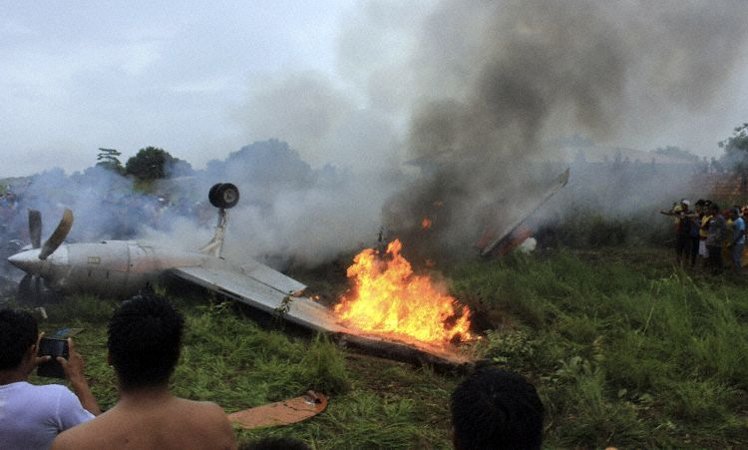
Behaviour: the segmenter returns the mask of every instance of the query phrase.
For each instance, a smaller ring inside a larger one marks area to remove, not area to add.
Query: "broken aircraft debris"
[[[481,256],[504,256],[520,245],[533,234],[533,230],[526,225],[527,220],[545,203],[565,186],[569,182],[570,170],[567,169],[550,183],[544,186],[538,185],[534,192],[528,192],[525,198],[519,204],[523,207],[501,208],[494,221],[487,226],[481,238],[475,245]]]
[[[283,319],[308,329],[325,333],[342,343],[388,357],[444,366],[455,366],[469,363],[470,359],[449,347],[440,347],[418,342],[404,342],[377,335],[357,332],[341,324],[330,309],[304,296],[305,285],[267,266],[255,261],[240,265],[226,260],[220,256],[227,224],[227,209],[236,205],[239,199],[239,191],[232,183],[213,185],[209,193],[211,204],[219,209],[218,225],[211,241],[199,251],[188,252],[137,241],[105,241],[94,243],[63,243],[73,224],[73,212],[67,209],[56,229],[47,241],[41,243],[41,215],[35,211],[29,211],[29,230],[32,243],[31,247],[9,257],[10,263],[26,272],[20,288],[28,293],[40,292],[42,283],[51,290],[66,293],[83,292],[118,298],[127,298],[165,274],[170,274],[270,314],[281,315]]]

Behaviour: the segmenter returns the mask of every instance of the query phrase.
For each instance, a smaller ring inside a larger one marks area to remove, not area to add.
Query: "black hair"
[[[126,389],[166,385],[179,359],[184,322],[183,318],[166,299],[152,293],[144,293],[122,303],[109,322],[107,344],[110,357],[122,388]]]
[[[484,367],[477,370],[465,379],[452,393],[450,406],[454,433],[454,445],[457,450],[489,449],[541,449],[544,409],[534,386],[526,381],[521,375],[491,367]]]
[[[311,450],[307,444],[300,440],[294,438],[284,437],[267,437],[261,439],[241,444],[239,447],[240,450]]]
[[[38,338],[38,328],[36,320],[28,312],[9,309],[0,310],[0,370],[16,369],[21,363],[25,354],[31,346],[35,344]]]
[[[719,212],[720,210],[720,208],[718,204],[716,203],[711,203],[710,206],[710,211],[715,211]]]

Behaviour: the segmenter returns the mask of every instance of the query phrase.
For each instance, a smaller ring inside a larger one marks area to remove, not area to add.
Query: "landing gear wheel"
[[[240,197],[238,188],[234,185],[230,183],[219,183],[210,188],[209,195],[209,199],[212,205],[218,208],[228,209],[234,207],[238,202]]]

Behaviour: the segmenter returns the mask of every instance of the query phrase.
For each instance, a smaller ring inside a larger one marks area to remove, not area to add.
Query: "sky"
[[[460,97],[460,80],[476,78],[462,55],[480,56],[481,38],[460,40],[480,29],[488,2],[445,0],[392,1],[334,0],[307,2],[284,0],[130,2],[38,1],[5,3],[0,21],[0,177],[29,175],[57,166],[71,173],[94,165],[99,146],[121,150],[123,162],[145,146],[161,147],[199,169],[255,141],[277,138],[288,142],[315,167],[329,164],[366,169],[396,165],[409,159],[409,125],[419,101],[444,95]],[[662,21],[647,24],[648,4],[632,1],[617,2],[615,8],[594,8],[600,23],[614,28],[619,13],[625,25],[610,34],[629,45],[611,46],[625,54],[626,82],[612,86],[622,91],[601,101],[608,122],[617,124],[593,136],[602,143],[648,150],[673,144],[702,155],[719,155],[718,142],[730,136],[734,127],[748,120],[748,46],[742,45],[747,25],[730,22],[729,10],[741,4],[733,1],[673,3],[680,14],[663,15]],[[546,126],[560,136],[590,131],[566,123]],[[583,0],[561,6],[570,17],[585,15]],[[709,45],[658,48],[656,42],[688,42],[692,38]],[[636,43],[637,33],[660,27],[664,35]],[[553,105],[553,118],[564,114],[565,98]],[[508,1],[499,3],[510,13],[525,3]],[[642,45],[642,64],[636,64],[636,45]],[[625,109],[604,103],[626,101]],[[727,29],[726,38],[712,38]],[[513,36],[526,32],[520,26]]]
[[[126,158],[149,145],[161,147],[199,167],[211,158],[221,158],[260,137],[247,136],[232,117],[251,87],[251,78],[299,69],[327,72],[334,70],[335,43],[340,17],[354,2],[335,0],[310,3],[287,0],[254,0],[250,1],[205,2],[199,1],[161,2],[139,1],[120,2],[52,1],[6,3],[0,22],[0,115],[0,150],[5,160],[1,175],[27,175],[55,164],[67,170],[77,170],[93,165],[99,147],[118,148]]]

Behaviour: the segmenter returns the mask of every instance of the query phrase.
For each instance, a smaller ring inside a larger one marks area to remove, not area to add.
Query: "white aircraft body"
[[[467,363],[470,359],[452,351],[417,342],[403,342],[350,329],[338,321],[330,309],[302,295],[305,285],[255,260],[238,266],[220,257],[227,220],[226,210],[238,203],[239,193],[235,186],[229,183],[212,186],[209,195],[210,202],[219,209],[219,218],[215,234],[210,242],[198,251],[188,252],[137,241],[112,240],[95,243],[63,243],[72,226],[73,216],[71,210],[66,210],[60,223],[47,241],[41,244],[41,215],[36,211],[29,211],[29,225],[32,247],[7,258],[10,263],[27,272],[21,283],[21,290],[40,292],[42,282],[48,288],[61,293],[88,293],[117,298],[127,298],[165,274],[170,274],[271,314],[279,315],[284,319],[306,328],[331,334],[340,341],[359,347],[373,349],[396,359],[413,359],[413,349],[417,351],[415,357],[418,361],[438,364],[457,365]]]
[[[63,243],[72,225],[73,213],[67,209],[58,227],[49,239],[41,246],[41,218],[37,211],[29,211],[29,219],[32,247],[9,257],[9,263],[27,272],[21,283],[22,290],[39,292],[41,279],[47,288],[64,294],[87,293],[116,298],[128,298],[166,274],[174,275],[272,314],[281,312],[285,319],[315,330],[337,332],[342,331],[329,309],[302,295],[305,285],[255,260],[243,265],[234,265],[220,256],[227,222],[226,209],[233,207],[239,200],[238,188],[230,184],[217,184],[211,190],[209,196],[212,204],[219,208],[219,219],[213,239],[199,251],[188,252],[137,241],[106,240],[94,243]]]

